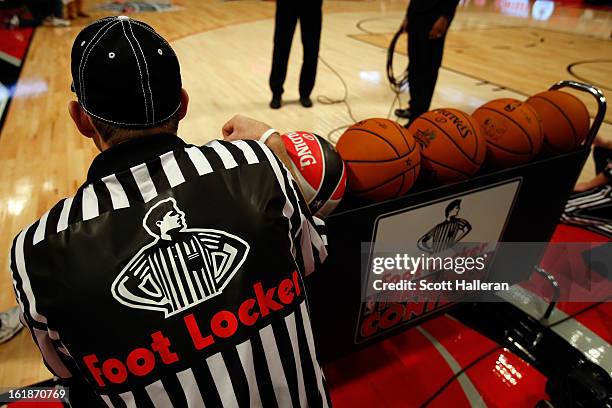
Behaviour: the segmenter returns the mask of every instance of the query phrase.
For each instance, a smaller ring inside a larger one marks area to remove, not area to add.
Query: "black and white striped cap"
[[[158,34],[149,25],[125,16],[116,16],[100,19],[83,29],[78,35],[73,45],[71,57],[72,87],[82,108],[93,117],[118,127],[129,128],[142,128],[153,127],[169,119],[180,108],[181,94],[181,79],[179,62],[176,55],[167,41]]]

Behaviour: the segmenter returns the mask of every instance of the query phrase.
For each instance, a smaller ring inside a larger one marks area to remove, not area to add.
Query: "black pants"
[[[595,163],[596,174],[604,172],[610,183],[612,184],[612,172],[611,168],[612,164],[612,150],[600,146],[596,146],[593,150],[593,156]]]
[[[41,24],[46,17],[52,15],[58,18],[63,18],[63,5],[62,0],[25,0],[24,3],[30,12],[33,18],[30,20],[21,20],[20,26],[24,27],[27,26],[37,26]]]
[[[276,9],[273,59],[269,82],[273,95],[281,96],[284,91],[283,85],[286,78],[287,68],[293,37],[297,22],[299,19],[304,54],[300,77],[299,89],[300,97],[309,97],[315,83],[322,22],[322,0],[307,0],[301,1],[277,0]]]
[[[421,15],[409,16],[408,37],[408,53],[409,57],[408,74],[410,97],[410,107],[412,119],[429,110],[438,75],[438,71],[441,65],[445,40],[445,36],[439,39],[429,39],[429,34],[435,21],[440,16],[436,15]]]

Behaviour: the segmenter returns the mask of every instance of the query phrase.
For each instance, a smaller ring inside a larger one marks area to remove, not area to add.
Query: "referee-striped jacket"
[[[612,184],[610,183],[579,193],[574,193],[567,202],[563,213],[561,217],[561,221],[567,224],[580,226],[595,232],[606,236],[612,238]],[[610,170],[612,173],[612,164],[610,164]]]
[[[422,250],[428,253],[433,254],[440,252],[453,247],[458,242],[471,230],[471,226],[468,221],[460,218],[450,217],[450,218],[438,224],[417,241],[417,246]]]
[[[91,165],[86,182],[73,197],[62,200],[14,239],[10,255],[10,268],[23,322],[29,328],[48,368],[71,385],[72,406],[147,407],[316,407],[329,405],[323,374],[317,361],[303,278],[326,259],[326,239],[322,221],[312,217],[290,173],[265,145],[252,141],[213,141],[202,147],[188,145],[175,135],[159,134],[121,143],[100,154]]]

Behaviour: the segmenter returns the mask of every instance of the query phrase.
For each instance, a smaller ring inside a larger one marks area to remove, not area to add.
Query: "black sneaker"
[[[394,112],[396,116],[402,118],[406,119],[410,119],[412,116],[410,109],[406,108],[408,109],[396,109]]]
[[[308,97],[300,97],[300,102],[303,107],[309,108],[313,106],[313,104],[310,98]]]
[[[281,96],[273,96],[273,97],[269,105],[271,109],[278,109],[281,107],[282,103],[282,101]]]

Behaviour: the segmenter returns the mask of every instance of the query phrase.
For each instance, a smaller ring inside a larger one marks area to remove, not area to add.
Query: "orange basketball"
[[[525,163],[534,158],[541,149],[543,144],[543,132],[537,112],[530,105],[511,98],[502,98],[485,103],[474,112],[473,116],[481,126],[487,142],[487,159],[493,166],[501,168],[509,167]]]
[[[542,92],[530,97],[526,102],[535,109],[539,115],[544,133],[544,145],[543,150],[549,154],[556,154],[569,152],[575,150],[583,142],[587,135],[590,122],[588,110],[582,101],[573,95],[565,92],[556,91],[550,91]]]
[[[485,158],[486,152],[486,142],[478,124],[470,115],[455,109],[437,109],[420,115],[410,126],[408,130],[415,138],[421,147],[421,163],[424,173],[428,178],[437,183],[452,182],[467,179],[479,170]]]
[[[347,185],[352,194],[373,200],[383,200],[397,197],[406,193],[414,183],[420,170],[420,162],[419,147],[415,140],[402,126],[390,120],[374,118],[358,122],[346,130],[337,142],[336,149],[346,164],[347,174]]]

